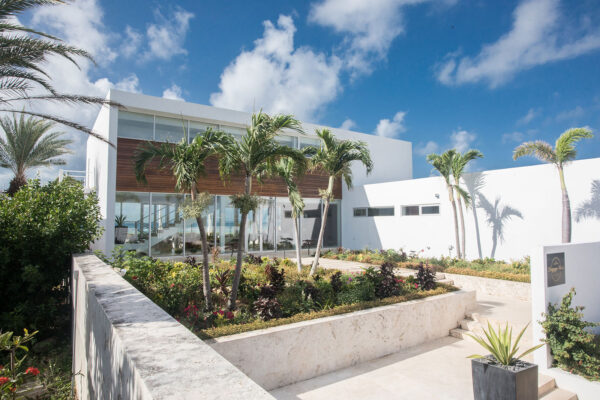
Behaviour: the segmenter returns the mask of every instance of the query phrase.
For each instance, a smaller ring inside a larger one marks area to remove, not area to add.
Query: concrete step
[[[436,280],[437,283],[441,283],[449,285],[453,285],[454,284],[453,280],[447,279],[443,279],[441,280]]]
[[[482,333],[482,328],[479,322],[475,321],[471,319],[464,319],[460,321],[460,325],[461,329],[477,333]]]
[[[440,273],[436,273],[436,280],[444,280],[446,278],[445,275],[446,274]]]
[[[563,389],[557,388],[542,397],[539,397],[540,400],[576,400],[578,399],[577,395],[569,391]]]
[[[555,379],[549,376],[543,374],[539,374],[538,381],[538,398],[541,398],[552,391],[556,388],[556,384]]]

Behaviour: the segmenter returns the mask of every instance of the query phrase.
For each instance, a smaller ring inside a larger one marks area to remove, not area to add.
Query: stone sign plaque
[[[564,252],[558,253],[547,254],[547,286],[550,287],[566,283],[565,282],[565,256]]]

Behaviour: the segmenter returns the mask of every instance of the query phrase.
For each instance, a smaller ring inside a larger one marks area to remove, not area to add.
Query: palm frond
[[[556,140],[555,149],[557,160],[561,165],[575,159],[576,157],[575,143],[585,138],[593,138],[593,135],[590,129],[586,128],[573,128],[566,131]]]
[[[533,142],[526,142],[516,147],[513,153],[513,159],[516,160],[521,157],[526,156],[534,156],[540,160],[545,162],[552,163],[556,163],[557,161],[556,153],[555,152],[551,145],[546,142],[540,140]]]

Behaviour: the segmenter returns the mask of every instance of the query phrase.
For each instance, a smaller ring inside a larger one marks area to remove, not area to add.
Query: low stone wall
[[[465,290],[474,290],[481,293],[493,296],[515,298],[526,301],[530,301],[531,297],[531,286],[529,283],[479,277],[475,276],[454,274],[443,272],[447,279],[453,280],[455,286],[459,287]]]
[[[450,329],[457,327],[467,311],[475,306],[475,291],[462,291],[350,313],[218,338],[206,342],[265,389],[270,390],[383,356],[448,335]]]
[[[74,343],[73,368],[75,388],[79,399],[270,399],[274,398],[220,355],[156,305],[95,256],[91,255],[73,256],[72,282],[73,304],[73,337]]]

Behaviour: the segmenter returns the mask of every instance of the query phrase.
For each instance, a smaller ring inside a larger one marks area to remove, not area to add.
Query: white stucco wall
[[[546,336],[539,322],[542,318],[542,313],[547,312],[548,303],[560,303],[563,297],[572,288],[576,288],[576,294],[573,299],[571,306],[584,306],[583,314],[586,321],[600,322],[600,298],[598,291],[600,284],[600,269],[598,260],[600,259],[600,242],[551,245],[538,247],[533,250],[531,260],[532,318],[534,343],[538,343]],[[545,345],[534,352],[534,360],[539,366],[542,373],[550,375],[556,379],[558,386],[576,393],[580,400],[600,399],[600,382],[593,382],[559,369],[551,368],[552,361],[549,346]],[[564,253],[565,260],[565,283],[548,287],[547,254]],[[596,327],[592,331],[600,335],[600,328]]]
[[[349,248],[389,248],[420,251],[424,250],[426,255],[436,256],[449,254],[448,246],[455,246],[453,216],[445,185],[441,177],[428,178],[362,185],[344,194],[342,221],[343,225],[343,246]],[[547,243],[555,243],[561,241],[561,194],[557,171],[551,164],[488,171],[466,175],[467,183],[479,176],[483,177],[483,185],[477,192],[493,206],[498,198],[497,214],[502,214],[503,207],[508,206],[519,212],[522,218],[515,216],[502,222],[504,240],[498,238],[494,257],[498,259],[517,259],[529,254],[531,248]],[[575,161],[566,167],[565,174],[573,212],[572,241],[590,241],[600,239],[600,218],[590,218],[577,222],[575,216],[584,203],[592,199],[592,183],[600,181],[600,158]],[[494,223],[498,224],[500,219],[492,215],[493,223],[488,220],[488,213],[480,203],[476,208],[477,225],[472,210],[468,210],[465,215],[467,243],[466,254],[469,259],[491,256],[494,245]],[[353,217],[353,207],[395,206],[395,217]],[[440,215],[402,216],[401,205],[440,204]],[[600,214],[596,198],[596,215]]]

